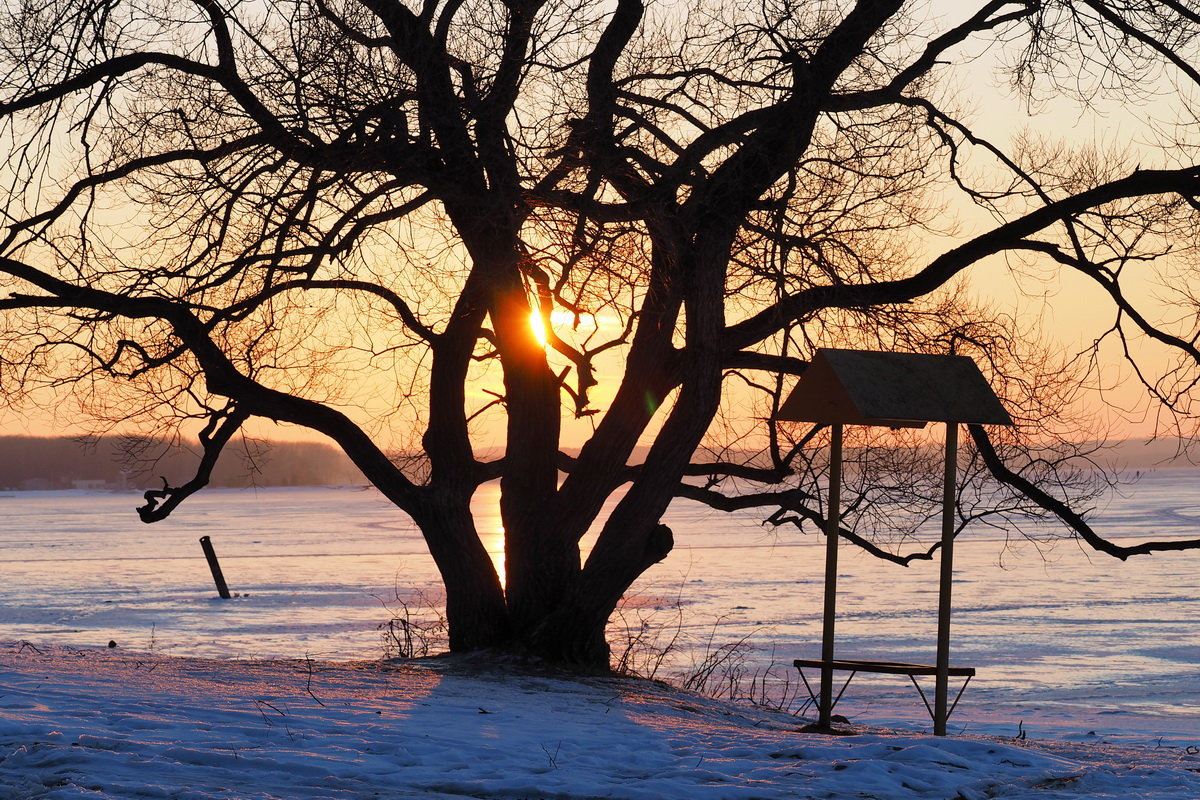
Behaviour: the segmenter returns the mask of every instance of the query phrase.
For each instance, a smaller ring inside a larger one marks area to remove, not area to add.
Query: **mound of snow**
[[[618,678],[572,677],[474,658],[414,662],[330,663],[307,660],[225,661],[8,643],[0,645],[0,798],[239,800],[361,800],[365,798],[625,798],[629,800],[813,798],[980,800],[986,798],[1086,798],[1190,800],[1200,797],[1200,757],[1183,749],[1054,744],[975,737],[940,738],[876,729],[835,738],[798,731],[805,720],[768,710],[731,705],[652,683]]]

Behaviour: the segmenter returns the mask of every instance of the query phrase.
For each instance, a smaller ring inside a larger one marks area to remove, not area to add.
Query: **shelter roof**
[[[922,427],[929,422],[973,423],[1011,425],[1011,418],[973,360],[960,355],[904,353],[821,348],[816,353],[800,381],[779,409],[779,420],[895,427]]]

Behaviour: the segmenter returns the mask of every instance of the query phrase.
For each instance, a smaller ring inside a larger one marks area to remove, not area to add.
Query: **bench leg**
[[[931,718],[936,722],[936,716],[935,712],[914,675],[909,674],[910,679],[920,695],[923,702]],[[947,720],[951,716],[958,704],[965,690],[972,677],[968,675],[956,694],[952,704],[949,707],[946,713]]]
[[[968,675],[966,679],[958,691],[953,702],[950,706],[947,712],[947,719],[952,715],[956,707],[972,677]]]
[[[909,673],[908,676],[919,694],[932,720],[935,719],[935,713],[921,687],[913,674]]]
[[[810,699],[808,703],[801,711],[803,711],[809,703],[815,707],[819,707],[819,701],[817,695],[814,691],[809,683],[805,674],[802,668],[797,667],[798,672],[803,682]]]
[[[817,693],[813,689],[806,676],[802,668],[796,667],[799,673],[810,699],[804,708],[807,708],[808,704],[813,705],[819,709],[820,705]],[[858,671],[851,671],[849,676],[837,694],[833,699],[829,710],[831,714],[833,709],[841,698]],[[801,711],[805,710],[802,707]]]
[[[853,678],[857,673],[857,671],[852,671],[841,689],[831,703],[830,711],[832,712],[832,708],[835,707],[838,702],[841,698]]]

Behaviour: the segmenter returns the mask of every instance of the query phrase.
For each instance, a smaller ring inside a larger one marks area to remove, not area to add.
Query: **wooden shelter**
[[[954,707],[948,703],[949,675],[972,676],[974,669],[949,666],[949,632],[953,565],[954,501],[956,491],[959,424],[1012,425],[1012,421],[974,361],[965,356],[828,349],[818,349],[797,386],[779,409],[778,420],[831,424],[832,429],[827,528],[822,652],[820,661],[797,659],[796,667],[820,665],[819,726],[830,728],[834,703],[832,674],[836,669],[851,670],[850,680],[858,671],[908,674],[920,691],[914,675],[935,674],[935,705],[930,709],[936,735],[945,735],[947,718]],[[843,427],[849,425],[922,428],[931,421],[946,424],[937,650],[935,666],[859,660],[839,661],[834,658],[838,538],[839,534]]]

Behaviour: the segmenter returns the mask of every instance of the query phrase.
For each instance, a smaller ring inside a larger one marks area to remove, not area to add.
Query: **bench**
[[[859,672],[908,675],[919,694],[931,718],[936,721],[935,712],[915,676],[933,676],[937,674],[937,667],[933,665],[858,659],[834,659],[830,664],[831,670],[851,672],[849,676],[830,704],[830,712],[840,699],[852,680]],[[804,672],[804,668],[822,669],[827,663],[821,659],[796,659],[792,662],[797,669],[813,704],[819,708],[820,702],[817,694],[813,690]],[[948,667],[948,676],[966,678],[945,714],[948,718],[953,712],[972,677],[977,673],[974,667]]]

